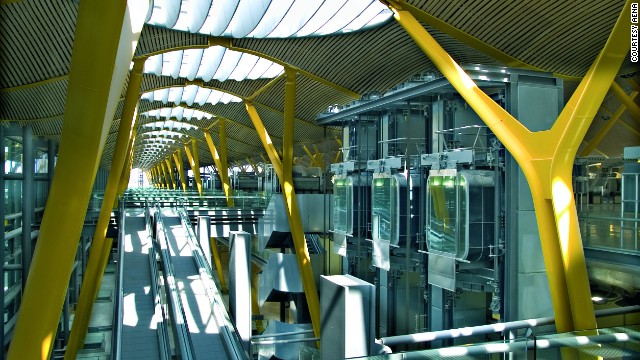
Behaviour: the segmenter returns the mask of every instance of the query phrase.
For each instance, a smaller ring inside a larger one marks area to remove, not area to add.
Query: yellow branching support
[[[402,9],[402,5],[391,5],[396,19],[441,72],[451,83],[512,154],[523,170],[531,188],[556,320],[557,332],[576,330],[595,329],[596,325],[578,222],[571,180],[572,165],[579,146],[630,47],[628,40],[630,1],[627,1],[604,48],[596,59],[551,129],[546,131],[531,132],[497,104],[482,91],[410,13]]]

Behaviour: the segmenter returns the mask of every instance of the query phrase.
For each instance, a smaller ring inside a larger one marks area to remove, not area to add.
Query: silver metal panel
[[[229,277],[230,281],[229,288],[229,307],[235,323],[237,332],[247,351],[251,352],[252,319],[251,296],[251,234],[244,232],[232,232],[229,241],[230,254],[229,267]]]
[[[291,342],[293,343],[258,345],[258,360],[270,360],[274,356],[279,359],[286,360],[298,360],[300,351],[305,345],[313,345],[313,343],[295,342]],[[290,324],[274,320],[270,320],[267,327],[261,335],[267,335],[287,333],[296,333],[313,330],[311,324]],[[266,337],[259,341],[304,339],[306,337],[313,337],[313,332],[306,333],[273,337]]]
[[[269,259],[266,266],[260,275],[259,280],[258,300],[261,307],[274,290],[287,293],[300,293],[304,292],[296,257],[294,254],[274,253]]]
[[[550,129],[557,117],[559,105],[559,94],[562,94],[562,88],[554,86],[542,86],[538,84],[534,85],[524,84],[518,84],[518,96],[521,100],[518,104],[519,120],[524,125],[532,132],[546,130]]]
[[[624,160],[636,160],[640,159],[640,146],[636,146],[632,147],[625,147],[623,151],[623,156]]]
[[[371,284],[350,275],[337,275],[335,276],[322,276],[321,285],[321,356],[321,360],[346,359],[374,355],[375,335],[375,287]]]
[[[451,257],[447,257],[433,254],[429,254],[428,267],[428,283],[451,291],[455,291],[456,283],[455,259]]]
[[[522,274],[518,274],[518,320],[553,316],[553,309],[549,294],[549,287],[546,273],[530,273]]]
[[[372,263],[374,266],[387,271],[390,269],[390,246],[388,242],[379,241],[377,240],[373,240]]]
[[[517,224],[520,234],[517,239],[518,247],[522,256],[519,257],[518,268],[518,273],[524,273],[545,272],[546,270],[544,262],[536,218],[535,212],[531,211],[519,211],[518,214]]]
[[[339,255],[344,257],[347,256],[347,235],[345,234],[334,233],[333,235],[334,247],[334,252]]]
[[[199,244],[203,252],[203,254],[210,268],[212,269],[214,268],[212,263],[211,256],[210,239],[211,221],[210,217],[206,216],[199,216],[197,224],[197,233]]]

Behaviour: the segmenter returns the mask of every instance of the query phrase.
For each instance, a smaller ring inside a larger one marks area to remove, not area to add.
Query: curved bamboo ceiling
[[[322,150],[335,152],[340,129],[319,127],[315,121],[317,115],[333,104],[345,104],[369,92],[382,93],[418,74],[435,71],[434,66],[393,19],[390,12],[381,2],[370,0],[155,0],[136,49],[136,56],[148,57],[145,65],[138,111],[140,128],[134,149],[136,165],[146,166],[180,148],[188,139],[197,138],[202,167],[213,163],[201,131],[207,129],[218,144],[220,119],[225,119],[230,161],[259,160],[264,152],[241,99],[252,98],[276,147],[282,147],[284,96],[283,65],[297,70],[295,155],[304,155],[302,145],[318,144]],[[565,77],[565,96],[569,96],[604,44],[625,2],[618,0],[582,0],[578,6],[575,1],[427,0],[407,0],[404,6],[412,8],[426,27],[459,64],[508,65],[523,64]],[[70,0],[1,0],[0,14],[0,122],[31,122],[36,136],[60,139],[78,2]],[[594,155],[620,156],[623,146],[640,145],[640,121],[626,111],[595,151]],[[601,107],[586,138],[588,143],[622,103],[611,93]],[[629,95],[640,80],[639,67],[626,59],[619,72],[619,82]],[[105,146],[102,165],[109,167],[122,109],[121,100]],[[179,126],[178,122],[187,122],[193,126]],[[269,83],[267,91],[256,92]]]

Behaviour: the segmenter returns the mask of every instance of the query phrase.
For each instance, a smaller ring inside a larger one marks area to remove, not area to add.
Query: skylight
[[[315,36],[338,34],[371,28],[382,24],[391,18],[392,12],[383,4],[376,0],[215,0],[156,0],[146,23],[152,25],[177,30],[214,36],[241,38],[281,38]]]
[[[165,104],[171,102],[177,106],[184,102],[187,106],[191,106],[196,103],[202,106],[207,103],[210,104],[216,104],[220,103],[227,104],[231,102],[241,102],[242,100],[237,97],[227,93],[212,89],[205,88],[195,85],[190,85],[182,87],[173,87],[147,92],[142,94],[141,99],[151,101],[159,101]]]
[[[199,120],[206,119],[211,119],[215,116],[209,113],[194,109],[187,108],[180,106],[174,107],[165,107],[158,109],[148,111],[140,114],[141,116],[154,117],[157,119],[165,119],[190,120],[194,118]]]
[[[141,126],[154,129],[164,129],[172,131],[175,130],[179,131],[182,130],[186,130],[197,129],[198,127],[194,125],[178,121],[169,120],[165,121],[160,121],[149,123],[147,123]]]
[[[239,81],[245,80],[266,79],[274,78],[283,73],[283,66],[258,56],[227,49],[221,46],[213,46],[205,49],[196,49],[178,50],[152,56],[145,61],[144,73],[160,76],[170,76],[174,78],[182,77],[191,80],[199,79],[207,82],[213,79],[220,81],[231,79]]]

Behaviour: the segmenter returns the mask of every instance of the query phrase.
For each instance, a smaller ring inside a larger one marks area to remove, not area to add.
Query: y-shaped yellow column
[[[183,192],[186,192],[187,185],[186,184],[185,174],[184,167],[181,150],[177,150],[173,155],[173,158],[175,162],[177,169],[180,181],[182,186]]]
[[[192,139],[191,143],[193,150],[193,156],[189,147],[189,143],[184,143],[185,152],[187,156],[190,166],[194,174],[194,181],[198,191],[199,195],[202,195],[202,187],[199,168],[199,162],[197,150],[197,141],[194,139]]]
[[[222,164],[222,160],[219,155],[219,154],[210,134],[207,130],[203,130],[203,133],[208,146],[215,165],[218,171],[223,190],[225,194],[228,207],[233,207],[234,205],[233,199],[231,197],[231,190],[229,182],[228,174],[228,170],[226,166]]]
[[[482,91],[410,13],[402,10],[401,5],[395,3],[391,5],[395,18],[500,140],[515,158],[523,170],[531,188],[550,287],[558,332],[575,330],[594,329],[596,325],[591,298],[571,181],[572,164],[579,145],[629,49],[628,35],[630,11],[628,0],[604,48],[596,59],[551,129],[539,132],[531,132],[497,104]]]
[[[290,69],[286,69],[284,130],[283,139],[283,159],[282,162],[252,102],[245,102],[247,110],[276,173],[281,182],[281,186],[287,208],[287,215],[294,244],[297,259],[303,282],[303,288],[306,296],[315,336],[320,337],[320,311],[318,294],[311,266],[310,258],[304,234],[293,183],[292,169],[293,151],[293,134],[295,99],[295,73]]]
[[[173,189],[176,190],[177,188],[176,182],[173,175],[172,170],[171,161],[172,155],[169,155],[169,157],[165,159],[166,173],[165,175],[167,176],[169,181],[171,184]]]

